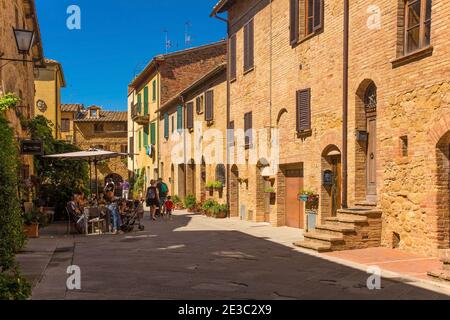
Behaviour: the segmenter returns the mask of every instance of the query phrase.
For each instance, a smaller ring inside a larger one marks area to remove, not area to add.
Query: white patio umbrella
[[[97,166],[98,162],[106,160],[123,156],[127,156],[127,154],[120,153],[107,151],[96,149],[91,149],[87,151],[74,152],[72,153],[59,154],[44,156],[44,158],[51,159],[63,160],[78,161],[88,161],[90,168],[90,189],[92,193],[92,163],[94,163],[95,169],[96,190],[97,200],[99,196],[98,183],[98,177]]]

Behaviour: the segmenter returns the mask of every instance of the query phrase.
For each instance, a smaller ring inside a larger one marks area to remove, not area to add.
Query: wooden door
[[[338,156],[332,159],[333,182],[333,183],[331,191],[331,217],[335,217],[337,216],[337,212],[342,206],[342,198],[341,185],[342,181],[341,174],[341,160],[340,156]]]
[[[304,229],[304,207],[302,202],[298,200],[298,195],[300,190],[303,189],[303,179],[301,170],[288,170],[286,173],[286,202],[285,206],[286,210],[286,225],[289,227]]]
[[[377,176],[376,172],[377,162],[377,148],[376,144],[377,138],[377,134],[376,130],[377,126],[376,117],[374,116],[368,118],[367,123],[368,133],[367,156],[367,167],[366,180],[367,184],[366,188],[367,192],[367,201],[373,202],[377,202]]]

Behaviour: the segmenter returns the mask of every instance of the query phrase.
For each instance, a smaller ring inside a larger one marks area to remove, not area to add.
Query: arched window
[[[364,101],[366,112],[375,112],[377,109],[377,88],[375,84],[376,83],[371,82],[366,90]]]
[[[224,165],[222,164],[218,164],[216,167],[216,171],[215,173],[216,177],[216,181],[218,181],[222,182],[222,185],[225,185],[226,183],[226,169]]]

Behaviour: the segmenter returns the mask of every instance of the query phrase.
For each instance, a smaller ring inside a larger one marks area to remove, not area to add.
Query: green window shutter
[[[153,102],[156,102],[157,98],[157,83],[155,79],[152,84],[152,96]]]
[[[144,115],[148,115],[149,111],[149,91],[148,87],[145,87],[144,90]]]
[[[151,122],[150,129],[151,143],[152,145],[156,145],[156,124],[154,121],[152,124]]]
[[[141,150],[142,146],[142,135],[140,130],[138,136],[139,140],[138,138],[139,142],[139,150]]]
[[[140,94],[138,94],[138,103],[137,101],[138,105],[138,113],[141,113],[142,111],[142,95]]]
[[[167,140],[169,137],[169,114],[166,112],[164,116],[164,136]]]
[[[148,140],[149,132],[149,128],[148,126],[144,126],[144,147],[148,147],[148,146],[149,138]]]
[[[177,128],[180,132],[183,128],[183,108],[182,106],[178,106],[177,117]]]

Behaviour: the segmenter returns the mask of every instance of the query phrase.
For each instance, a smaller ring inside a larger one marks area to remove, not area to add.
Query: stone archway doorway
[[[206,178],[207,180],[206,164],[204,159],[202,156],[202,161],[200,169],[200,192],[201,198],[200,200],[203,204],[204,200],[205,202],[207,197],[206,192]]]
[[[320,200],[321,198],[321,215],[322,221],[329,217],[336,217],[338,210],[342,208],[342,176],[341,153],[338,147],[334,145],[330,145],[322,152],[322,190]]]
[[[122,184],[124,181],[123,177],[118,174],[114,173],[112,173],[105,177],[105,185],[110,180],[114,181],[115,189],[114,195],[117,197],[121,197],[122,195]]]
[[[186,179],[186,195],[191,195],[196,196],[196,165],[194,160],[190,160],[187,166]]]
[[[378,199],[377,188],[377,99],[377,87],[372,80],[365,80],[360,86],[357,93],[356,113],[356,119],[357,139],[355,159],[356,163],[355,179],[356,190],[355,198],[357,202],[376,203]]]
[[[180,164],[179,166],[178,164],[178,195],[180,198],[181,199],[185,199],[186,195],[186,171],[185,166],[184,164]]]

